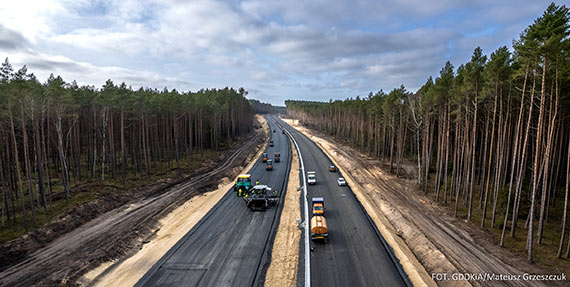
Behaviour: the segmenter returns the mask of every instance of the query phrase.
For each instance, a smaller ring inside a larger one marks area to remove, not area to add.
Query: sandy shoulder
[[[300,211],[299,192],[297,188],[299,185],[299,161],[296,149],[293,147],[291,166],[287,188],[287,192],[283,204],[284,204],[280,219],[278,230],[273,246],[270,265],[266,275],[265,286],[296,286],[296,282],[298,269],[299,247],[301,232],[296,221],[300,216]]]

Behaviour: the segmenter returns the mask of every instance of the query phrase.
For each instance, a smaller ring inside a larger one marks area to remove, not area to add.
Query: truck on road
[[[313,216],[311,219],[311,239],[314,241],[319,240],[321,240],[325,243],[329,242],[328,241],[328,230],[325,217],[324,216],[316,215],[318,216]]]
[[[319,215],[323,216],[325,211],[324,200],[324,198],[322,197],[313,197],[312,200],[312,213],[314,216]]]
[[[310,184],[316,184],[316,172],[314,171],[308,171],[307,174],[307,183]]]

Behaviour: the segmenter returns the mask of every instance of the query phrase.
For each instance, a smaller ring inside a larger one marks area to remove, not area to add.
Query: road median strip
[[[298,248],[301,235],[301,231],[298,227],[296,220],[300,212],[299,196],[297,188],[299,183],[299,171],[298,173],[299,164],[296,149],[292,147],[292,157],[286,193],[277,234],[273,246],[270,265],[266,275],[265,286],[295,286],[297,277],[298,267],[299,248]]]

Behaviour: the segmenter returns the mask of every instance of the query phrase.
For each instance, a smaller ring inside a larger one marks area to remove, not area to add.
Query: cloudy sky
[[[286,99],[327,100],[367,95],[369,91],[388,90],[403,84],[411,91],[417,90],[430,75],[436,75],[448,59],[456,66],[469,60],[474,47],[481,46],[486,55],[502,45],[511,46],[512,40],[547,8],[549,2],[540,0],[442,0],[436,1],[414,0],[303,0],[281,1],[248,0],[244,1],[160,0],[1,0],[0,5],[0,57],[7,57],[17,70],[24,64],[44,82],[50,73],[59,74],[66,80],[99,87],[109,78],[117,82],[124,81],[135,88],[142,86],[161,89],[167,87],[184,91],[229,86],[247,88],[250,97],[281,106]]]

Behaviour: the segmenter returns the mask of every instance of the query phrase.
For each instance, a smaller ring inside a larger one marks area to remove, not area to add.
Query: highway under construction
[[[264,273],[268,265],[272,239],[278,224],[280,205],[274,207],[261,212],[252,212],[232,188],[204,218],[187,234],[138,282],[135,286],[240,286],[263,285]],[[271,187],[278,192],[279,197],[283,197],[289,171],[291,149],[288,137],[280,132],[271,132],[270,137],[274,140],[275,146],[271,147],[267,146],[268,153],[280,152],[281,162],[274,164],[273,170],[267,171],[260,157],[249,172],[252,180]],[[268,121],[271,130],[278,129],[277,125],[272,121]]]
[[[297,286],[411,286],[410,282],[396,258],[348,186],[338,186],[339,171],[329,172],[331,161],[313,142],[277,118],[267,116],[271,145],[267,143],[265,153],[272,155],[279,152],[281,161],[272,163],[274,169],[268,170],[260,157],[249,172],[253,186],[256,181],[277,191],[277,198],[282,199],[286,190],[291,158],[291,148],[297,148],[300,155],[301,173],[311,170],[316,172],[318,180],[314,185],[305,185],[305,176],[300,176],[299,195],[302,206],[300,215],[303,232],[300,249]],[[136,286],[263,286],[266,272],[271,260],[270,256],[282,206],[279,202],[273,207],[258,211],[249,210],[233,187],[224,196],[209,212],[138,281]],[[306,199],[316,196],[326,198],[326,215],[329,231],[328,243],[316,241],[309,242],[309,213]]]

